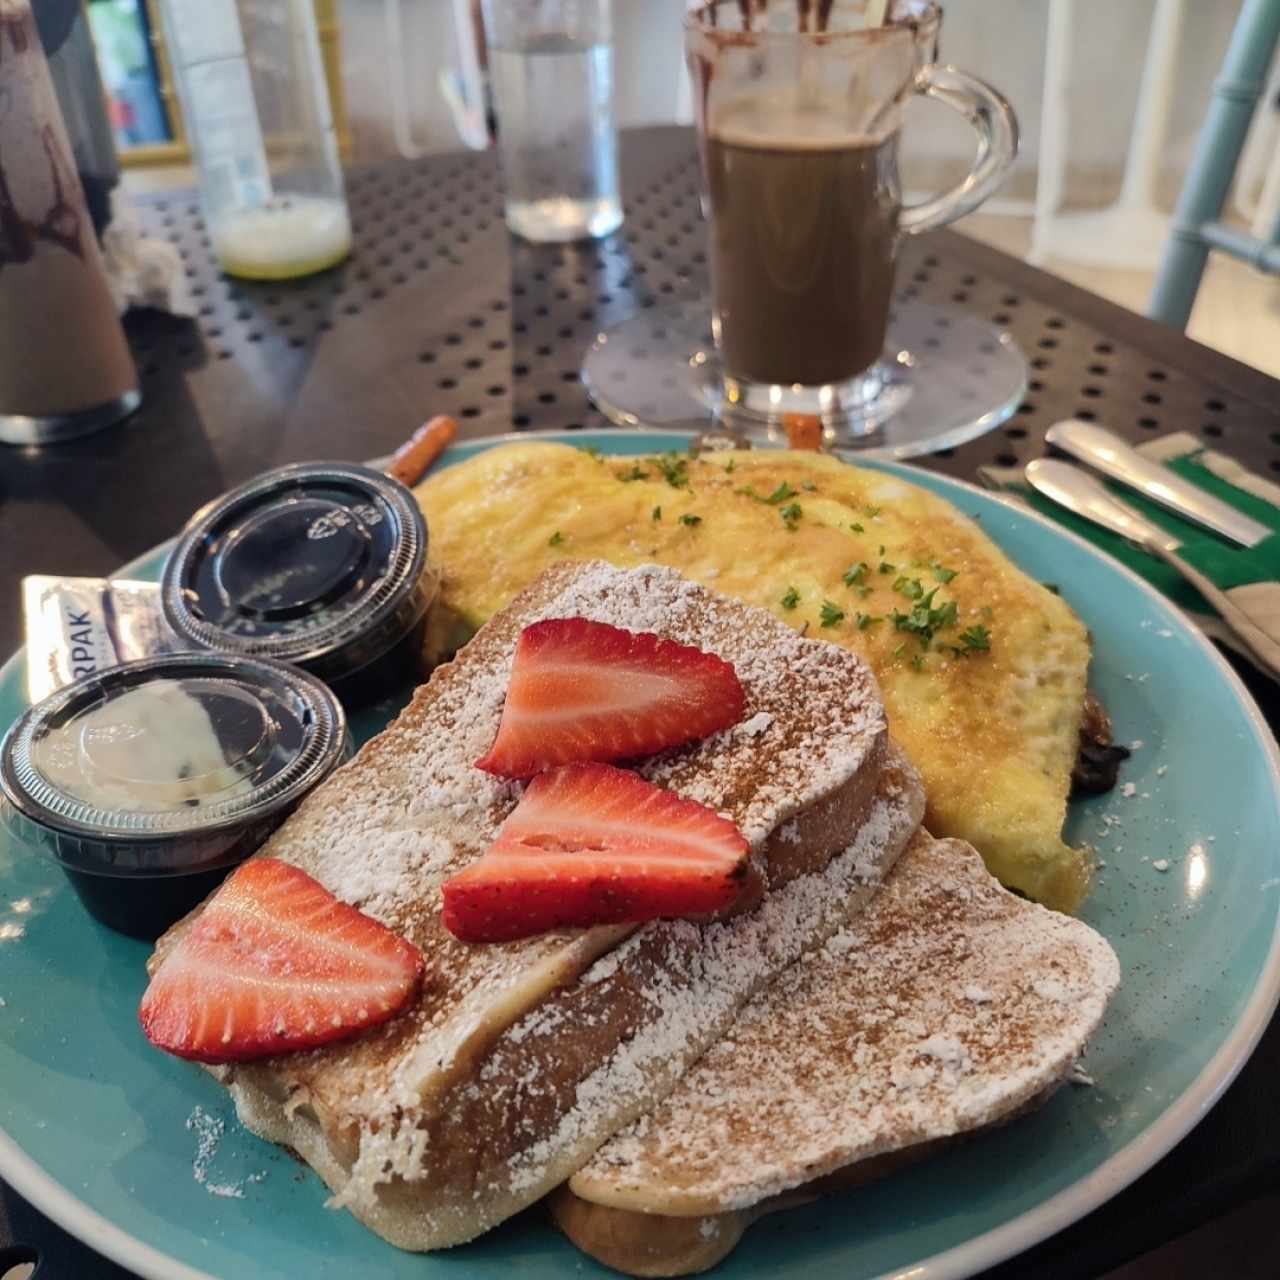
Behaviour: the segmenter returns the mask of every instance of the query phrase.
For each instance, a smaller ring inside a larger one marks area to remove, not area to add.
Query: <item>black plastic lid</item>
[[[167,561],[161,586],[165,619],[178,634],[200,647],[276,659],[301,665],[327,680],[338,680],[370,662],[395,644],[421,617],[428,602],[420,586],[426,561],[427,529],[410,490],[382,472],[348,463],[312,463],[284,466],[248,482],[200,510],[189,521]]]

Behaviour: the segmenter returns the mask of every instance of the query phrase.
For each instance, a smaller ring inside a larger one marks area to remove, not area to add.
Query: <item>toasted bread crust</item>
[[[972,1141],[1041,1107],[1065,1082],[1059,1078],[1005,1117],[973,1130],[882,1153],[813,1180],[796,1190],[779,1194],[750,1207],[694,1217],[675,1217],[615,1208],[580,1198],[566,1182],[551,1193],[547,1202],[553,1221],[578,1248],[611,1268],[636,1277],[675,1277],[705,1272],[725,1259],[737,1246],[749,1227],[762,1217],[830,1195],[845,1194],[924,1161],[950,1147]]]

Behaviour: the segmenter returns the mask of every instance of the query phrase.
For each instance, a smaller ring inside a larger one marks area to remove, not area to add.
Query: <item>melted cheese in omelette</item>
[[[979,527],[940,498],[891,476],[851,466],[827,455],[766,450],[712,454],[701,459],[599,458],[562,444],[531,442],[498,447],[428,478],[416,491],[430,526],[432,557],[443,572],[442,605],[432,623],[436,647],[456,647],[548,565],[564,558],[604,559],[626,568],[653,561],[672,566],[708,587],[768,609],[797,628],[845,646],[865,658],[880,680],[893,734],[917,764],[928,791],[927,827],[937,836],[969,840],[1003,883],[1057,909],[1074,910],[1088,892],[1088,856],[1063,844],[1061,833],[1084,700],[1089,644],[1085,628],[1063,601],[1016,569]],[[937,625],[931,638],[911,622],[921,594],[934,590],[932,619],[917,610],[916,623]]]

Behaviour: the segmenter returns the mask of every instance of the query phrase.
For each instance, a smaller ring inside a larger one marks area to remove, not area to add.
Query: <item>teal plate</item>
[[[920,484],[974,516],[1026,573],[1057,584],[1095,636],[1092,682],[1111,711],[1121,742],[1141,741],[1123,775],[1136,789],[1073,804],[1067,836],[1094,844],[1105,864],[1084,915],[1118,950],[1125,982],[1086,1061],[1095,1086],[1064,1088],[1040,1113],[856,1194],[771,1216],[752,1229],[718,1275],[941,1279],[968,1275],[1032,1245],[1105,1201],[1154,1163],[1204,1115],[1243,1064],[1276,1007],[1280,973],[1280,770],[1273,736],[1233,672],[1163,598],[1115,562],[1051,524],[970,487],[909,467],[873,463]],[[135,1021],[148,946],[113,934],[88,918],[54,865],[0,837],[0,1176],[79,1238],[145,1277],[378,1277],[423,1280],[608,1274],[562,1240],[535,1208],[469,1246],[429,1257],[401,1253],[364,1230],[346,1213],[326,1210],[321,1181],[283,1153],[239,1129],[225,1093],[201,1072],[148,1048]],[[603,432],[554,437],[614,455],[685,446],[686,435]],[[26,705],[21,654],[0,670],[0,726],[11,722]],[[226,1123],[221,1139],[201,1157],[194,1118]],[[129,567],[135,576],[158,577],[163,548]],[[451,449],[444,466],[472,456],[491,440]],[[382,721],[369,716],[355,728],[368,736]]]

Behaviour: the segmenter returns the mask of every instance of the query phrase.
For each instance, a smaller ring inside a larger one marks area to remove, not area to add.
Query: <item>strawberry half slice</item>
[[[737,722],[743,716],[744,692],[732,665],[714,655],[650,633],[637,633],[581,618],[549,619],[526,627],[517,643],[508,691],[497,736],[488,754],[477,762],[478,767],[501,777],[524,778],[550,767],[576,761],[607,761],[638,757],[710,735]]]
[[[753,882],[748,843],[735,825],[704,806],[651,784],[634,773],[603,764],[571,764],[537,775],[503,826],[494,844],[475,862],[443,884],[443,921],[452,934],[467,942],[503,942],[559,928],[719,914],[736,905]]]
[[[157,968],[140,1004],[139,1018],[146,1037],[158,1047],[180,1057],[207,1063],[239,1061],[313,1047],[370,1028],[391,1018],[413,998],[422,981],[424,961],[416,947],[336,897],[304,871],[275,859],[261,858],[246,862],[223,884]]]

